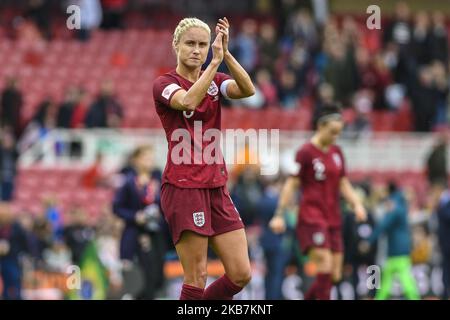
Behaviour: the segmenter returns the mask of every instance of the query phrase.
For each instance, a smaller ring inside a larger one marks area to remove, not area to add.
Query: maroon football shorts
[[[212,236],[243,228],[245,228],[239,214],[232,201],[226,186],[215,188],[201,188],[197,189],[189,188],[180,188],[167,183],[162,186],[161,193],[161,206],[172,236],[173,243],[176,244],[179,240],[183,231],[189,230],[201,235],[208,236]]]
[[[306,224],[302,223],[298,223],[296,230],[297,237],[300,244],[300,247],[303,254],[307,254],[310,249],[315,248],[326,248],[330,250],[335,253],[343,253],[343,243],[342,232],[341,227],[332,227],[320,225]]]

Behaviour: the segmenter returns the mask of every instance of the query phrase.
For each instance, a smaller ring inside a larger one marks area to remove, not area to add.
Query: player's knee
[[[228,275],[232,281],[232,282],[241,287],[245,287],[251,280],[251,271],[250,267],[248,268],[243,269],[233,272],[234,273]]]
[[[185,272],[184,281],[185,284],[188,284],[199,288],[203,288],[206,286],[207,276],[207,272],[204,268],[199,268],[191,272]]]

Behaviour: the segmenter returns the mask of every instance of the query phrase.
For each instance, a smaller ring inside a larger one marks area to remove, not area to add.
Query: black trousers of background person
[[[156,296],[157,291],[163,287],[165,279],[164,272],[164,261],[166,249],[164,235],[160,232],[150,234],[151,242],[151,246],[150,250],[140,249],[138,255],[138,262],[144,277],[144,287],[140,294],[136,298],[140,300],[153,300]]]
[[[103,17],[102,21],[101,28],[106,30],[117,29],[122,29],[123,27],[123,12],[114,10],[105,10],[103,13]]]

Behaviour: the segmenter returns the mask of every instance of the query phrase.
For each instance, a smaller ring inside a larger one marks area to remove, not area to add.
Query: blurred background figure
[[[102,84],[100,94],[92,104],[87,112],[85,120],[85,124],[87,128],[116,128],[120,126],[123,115],[123,111],[122,107],[114,95],[114,83],[110,80],[105,80]]]
[[[6,80],[6,84],[2,92],[0,100],[0,128],[8,128],[15,134],[15,139],[19,138],[22,132],[22,121],[21,117],[23,104],[23,96],[21,91],[19,87],[18,79],[14,77],[10,77]]]
[[[135,299],[155,299],[157,291],[163,284],[163,268],[165,249],[165,245],[161,230],[162,217],[159,205],[159,196],[160,182],[152,176],[153,166],[153,149],[148,146],[141,146],[134,151],[131,157],[133,169],[126,176],[122,186],[118,188],[115,194],[113,205],[114,213],[125,222],[120,244],[120,258],[122,259],[124,272],[130,271],[133,265],[138,265],[144,277],[144,285],[142,290]]]
[[[103,13],[103,17],[101,27],[107,30],[112,29],[123,28],[123,17],[125,13],[126,7],[128,3],[128,0],[102,0]]]
[[[63,237],[64,241],[67,245],[71,253],[72,262],[77,265],[80,265],[81,260],[83,253],[87,246],[95,237],[95,231],[92,227],[88,225],[86,213],[79,206],[74,206],[73,208],[69,213],[63,231]]]
[[[28,244],[26,234],[22,227],[14,217],[9,204],[4,202],[0,202],[0,273],[3,280],[3,286],[2,299],[7,300],[18,300],[22,299],[21,291],[22,283],[21,254],[28,251]]]
[[[278,180],[274,181],[268,181],[264,188],[262,196],[257,205],[257,215],[262,225],[263,230],[259,240],[264,251],[265,263],[266,263],[265,284],[265,299],[270,300],[279,300],[283,299],[282,290],[282,285],[284,277],[285,268],[288,262],[289,255],[283,245],[283,241],[285,237],[283,234],[274,234],[268,225],[273,216],[277,207],[279,195],[282,185],[282,181]]]
[[[447,154],[448,146],[447,148],[448,139],[446,134],[441,134],[435,141],[434,145],[427,156],[426,167],[427,176],[430,186],[439,185],[445,178],[448,174],[447,163]]]
[[[408,206],[405,198],[402,192],[392,181],[389,185],[388,192],[384,203],[385,207],[385,213],[381,221],[376,225],[374,230],[366,242],[360,242],[360,251],[365,254],[370,250],[370,246],[375,244],[378,239],[383,233],[387,234],[388,249],[387,258],[382,270],[380,287],[377,292],[375,298],[378,300],[384,300],[389,298],[395,277],[398,277],[403,287],[405,298],[415,300],[420,299],[415,279],[412,274],[410,253],[411,255],[411,237],[407,218],[408,214]]]
[[[343,269],[344,277],[348,277],[352,285],[357,300],[363,297],[358,287],[359,283],[359,274],[361,269],[366,270],[367,266],[375,265],[375,261],[377,249],[376,243],[370,247],[370,250],[363,252],[359,251],[359,246],[366,241],[368,241],[374,230],[375,223],[372,211],[369,202],[369,194],[370,190],[365,190],[361,187],[356,189],[357,193],[365,207],[367,208],[367,221],[356,221],[354,214],[346,212],[344,216],[343,225],[344,253],[344,265]]]
[[[438,239],[442,262],[441,264],[442,268],[442,274],[443,290],[442,299],[450,299],[450,191],[445,183],[441,183],[441,192],[440,196],[439,201],[436,207],[436,211],[438,222]]]
[[[1,201],[11,201],[13,198],[14,189],[15,185],[15,180],[17,172],[17,162],[19,155],[16,149],[16,143],[13,132],[5,129],[3,130],[0,129],[0,189]]]

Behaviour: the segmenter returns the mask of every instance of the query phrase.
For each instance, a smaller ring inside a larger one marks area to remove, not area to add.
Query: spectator
[[[54,196],[47,196],[43,199],[43,203],[45,210],[45,216],[51,227],[52,240],[51,244],[53,245],[55,241],[61,241],[63,237],[63,221],[62,212],[58,205],[57,200]]]
[[[10,127],[13,131],[17,140],[20,137],[22,128],[21,120],[21,116],[23,101],[22,94],[18,86],[18,81],[15,77],[11,77],[6,81],[6,85],[2,93],[1,99],[0,112],[0,127]]]
[[[443,13],[439,11],[435,11],[432,16],[432,20],[433,24],[432,26],[430,38],[430,47],[427,49],[431,51],[430,52],[431,60],[437,60],[442,62],[446,67],[448,64],[449,58],[448,37],[448,33],[445,22],[445,17]]]
[[[410,21],[410,9],[406,2],[402,1],[396,3],[395,16],[392,22],[387,27],[383,35],[383,37],[385,48],[390,48],[396,52],[396,60],[397,60],[393,69],[395,81],[404,85],[410,90],[412,85],[411,80],[415,71],[414,58],[411,54],[410,50],[411,48],[413,28]]]
[[[106,30],[115,29],[120,29],[124,27],[123,21],[123,17],[129,0],[102,0],[103,16],[101,27]]]
[[[308,81],[308,75],[310,71],[310,58],[305,46],[303,43],[296,41],[294,45],[288,61],[288,68],[292,70],[295,74],[296,78],[296,87],[298,91],[299,96],[302,96],[308,93],[309,86]]]
[[[290,18],[287,23],[287,29],[285,34],[291,45],[296,41],[304,42],[307,47],[306,49],[314,55],[319,48],[319,35],[315,24],[310,12],[305,9],[300,9],[292,14]]]
[[[402,47],[406,47],[410,44],[412,37],[412,27],[410,23],[410,9],[407,3],[403,1],[400,1],[396,3],[394,19],[387,26],[383,35],[385,46],[389,43],[394,43]]]
[[[44,99],[38,107],[36,112],[32,120],[34,122],[39,126],[42,136],[48,131],[56,127],[57,120],[56,115],[57,117],[57,109],[56,105],[51,98],[47,97],[48,98]]]
[[[419,67],[430,63],[430,32],[429,34],[430,27],[430,23],[428,14],[424,11],[421,11],[416,14],[414,28],[412,32],[412,49],[415,57],[416,63]]]
[[[241,27],[241,32],[237,36],[234,43],[231,50],[241,64],[244,69],[250,74],[254,72],[257,65],[258,59],[257,29],[257,25],[255,21],[251,19],[246,19],[243,23]]]
[[[278,93],[281,106],[285,109],[294,109],[298,106],[299,96],[299,92],[297,88],[296,79],[296,75],[292,70],[288,69],[284,69],[281,74],[278,89]]]
[[[383,268],[380,287],[377,292],[375,298],[379,300],[387,299],[390,295],[394,277],[398,276],[403,287],[405,298],[416,300],[420,298],[415,280],[411,272],[411,237],[408,222],[408,205],[403,194],[394,183],[390,183],[389,188],[388,197],[385,202],[386,211],[381,221],[376,225],[374,230],[366,242],[360,243],[360,251],[365,254],[370,250],[370,245],[374,245],[380,236],[385,233],[387,234],[388,249],[387,253],[388,257]]]
[[[24,17],[30,18],[35,24],[39,29],[43,37],[48,40],[52,39],[51,22],[51,11],[52,13],[51,6],[51,0],[29,0],[28,3],[28,9]]]
[[[419,70],[418,77],[416,81],[415,89],[411,93],[411,97],[414,113],[415,131],[424,132],[428,132],[432,129],[436,117],[439,98],[439,92],[435,89],[433,81],[433,74],[431,68],[428,66],[424,66]]]
[[[12,133],[5,130],[3,130],[3,134],[0,130],[1,135],[0,154],[0,181],[1,201],[11,201],[13,197],[15,183],[15,179],[17,172],[17,165],[18,153],[15,147],[15,141],[14,137]]]
[[[368,90],[360,90],[354,95],[353,102],[354,109],[355,115],[353,120],[347,123],[344,129],[344,135],[349,138],[357,138],[363,135],[368,135],[371,131],[371,126],[369,116],[373,106],[373,93]]]
[[[436,211],[438,219],[438,238],[440,250],[442,258],[442,263],[443,289],[442,299],[446,300],[450,298],[450,190],[445,187],[446,183],[441,185],[443,191],[440,196]]]
[[[355,90],[357,85],[355,60],[354,59],[353,49],[351,46],[346,48],[342,41],[337,41],[328,44],[328,53],[329,59],[325,67],[323,77],[325,81],[331,84],[334,90],[336,101],[346,106],[350,106],[350,99],[352,94]]]
[[[103,156],[101,152],[97,152],[95,161],[93,165],[85,172],[82,178],[82,184],[84,188],[89,189],[94,189],[99,187],[108,185],[107,176],[103,171],[102,163],[103,161]]]
[[[350,281],[354,289],[356,301],[361,297],[358,290],[359,276],[359,271],[361,267],[366,267],[375,264],[375,258],[377,250],[377,246],[372,246],[368,252],[360,252],[358,249],[361,243],[368,240],[373,230],[375,224],[372,212],[368,206],[367,197],[364,190],[358,187],[357,193],[361,198],[364,206],[368,208],[366,221],[360,222],[356,221],[355,215],[348,212],[344,215],[343,226],[344,259],[344,273],[350,276]]]
[[[109,291],[109,298],[114,299],[119,299],[124,286],[124,280],[122,274],[122,265],[119,253],[120,234],[123,228],[123,224],[122,221],[108,212],[101,216],[97,224],[96,235],[96,244],[98,249],[99,257],[102,263],[108,269]]]
[[[67,271],[69,266],[71,266],[71,254],[65,243],[60,239],[56,239],[58,240],[53,241],[50,246],[43,251],[43,259],[45,263],[47,269],[51,272],[63,273]]]
[[[275,212],[277,206],[279,194],[281,186],[279,182],[275,182],[266,186],[259,202],[257,211],[258,217],[262,221],[263,230],[260,238],[260,242],[264,252],[266,266],[265,285],[265,300],[279,300],[283,298],[282,291],[282,284],[284,276],[284,269],[288,261],[288,255],[283,247],[283,241],[284,235],[278,234],[274,234],[268,225]]]
[[[435,144],[430,152],[427,156],[426,165],[426,169],[428,180],[431,186],[438,185],[443,181],[445,181],[448,175],[447,162],[447,142],[448,140],[445,134],[443,134],[436,140]]]
[[[120,127],[121,122],[123,115],[122,107],[117,100],[113,94],[114,87],[112,81],[107,80],[102,83],[101,93],[100,94],[90,107],[86,114],[85,123],[87,128],[116,128]]]
[[[447,127],[448,125],[447,116],[449,91],[450,87],[450,81],[449,76],[446,72],[446,68],[441,61],[435,60],[430,66],[433,77],[433,84],[435,88],[436,92],[437,99],[436,112],[436,116],[433,122],[434,129],[440,126]]]
[[[134,170],[128,173],[122,186],[117,189],[114,197],[113,206],[114,213],[125,222],[125,227],[123,231],[120,243],[120,258],[122,259],[124,271],[130,270],[136,259],[144,275],[145,284],[143,291],[139,294],[137,298],[142,299],[154,299],[157,291],[163,285],[163,270],[165,246],[163,235],[161,231],[161,216],[159,206],[159,194],[160,182],[153,178],[151,174],[153,167],[153,149],[148,146],[143,146],[136,149],[133,154],[132,159]]]
[[[360,31],[358,27],[357,23],[354,17],[349,15],[345,16],[342,22],[342,31],[341,29],[342,38],[341,40],[343,44],[347,47],[355,47],[355,48],[362,42],[361,37]]]
[[[85,90],[82,88],[78,88],[77,98],[74,107],[71,119],[70,126],[73,129],[77,129],[84,128],[85,124],[84,125],[85,116],[86,118],[87,108],[86,98],[87,96]]]
[[[381,57],[377,56],[372,60],[367,49],[363,47],[358,47],[356,54],[356,61],[358,73],[358,77],[359,89],[368,89],[374,97],[373,104],[374,109],[385,109],[386,105],[384,98],[384,93],[387,86],[391,81],[389,72],[387,70]]]
[[[22,273],[20,263],[20,255],[28,250],[27,245],[27,238],[25,232],[19,223],[14,219],[9,205],[5,203],[0,203],[0,270],[3,281],[3,286],[2,299],[7,300],[18,300],[22,299],[21,286],[22,288]]]
[[[38,216],[34,218],[33,229],[32,235],[33,243],[32,253],[37,262],[38,266],[44,264],[44,253],[46,249],[50,248],[53,241],[52,227],[50,223],[45,216]]]
[[[82,254],[89,243],[94,239],[95,235],[94,230],[86,223],[87,217],[85,211],[80,207],[76,206],[71,210],[69,211],[68,220],[63,230],[63,237],[64,241],[67,245],[70,250],[73,264],[79,265],[81,261]]]
[[[273,106],[271,107],[278,105],[278,100],[277,89],[273,82],[270,72],[266,69],[261,69],[256,72],[256,82],[257,86],[261,93],[264,99],[264,107]]]
[[[64,102],[58,107],[56,126],[59,128],[70,128],[71,124],[71,119],[72,119],[75,106],[77,97],[77,87],[71,87],[66,90]]]
[[[275,69],[275,64],[279,56],[279,47],[277,41],[275,28],[271,24],[267,23],[260,26],[260,32],[258,48],[259,56],[259,66],[269,70],[269,72],[273,73]]]
[[[231,196],[236,207],[240,214],[245,225],[251,225],[253,224],[258,213],[257,209],[263,193],[262,185],[259,179],[258,168],[256,165],[246,165],[237,180],[237,182],[232,191]]]

